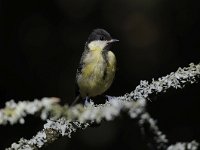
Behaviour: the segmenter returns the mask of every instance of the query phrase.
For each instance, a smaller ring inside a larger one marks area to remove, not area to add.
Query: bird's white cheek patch
[[[107,44],[107,41],[105,41],[95,40],[97,41],[93,41],[88,44],[89,49],[92,50],[100,50],[100,51],[104,49]]]

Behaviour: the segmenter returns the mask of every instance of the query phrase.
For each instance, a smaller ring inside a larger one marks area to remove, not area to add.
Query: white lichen
[[[188,143],[179,142],[173,145],[171,145],[166,149],[169,150],[197,150],[199,146],[199,142],[198,144],[196,141],[192,141]]]
[[[150,115],[146,112],[141,115],[138,123],[139,123],[141,131],[142,131],[144,137],[146,137],[151,138],[153,143],[152,144],[156,146],[155,148],[159,150],[162,149],[166,149],[168,141],[168,140],[164,134],[160,131],[155,120],[152,117],[151,119]],[[150,133],[146,133],[146,129],[148,132]],[[147,134],[151,133],[150,134],[150,135]],[[150,136],[152,137],[147,137]]]
[[[33,101],[32,102],[28,101],[20,101],[17,103],[13,100],[11,100],[7,102],[5,107],[6,108],[0,109],[0,125],[6,125],[7,123],[14,124],[18,122],[22,124],[26,123],[25,122],[24,117],[26,117],[28,115],[33,115],[37,112],[41,111],[41,117],[43,120],[47,119],[49,113],[52,109],[53,104],[54,104],[59,102],[58,98],[44,98],[40,100],[36,99]]]
[[[139,123],[142,129],[144,123],[148,123],[149,129],[154,135],[154,140],[157,145],[157,148],[166,147],[168,142],[165,135],[160,131],[155,122],[146,111],[146,100],[149,99],[150,94],[156,93],[154,94],[165,92],[170,88],[183,88],[187,83],[191,84],[197,81],[195,80],[200,77],[200,65],[189,64],[191,65],[182,69],[180,67],[175,73],[173,72],[168,75],[164,77],[159,78],[157,81],[153,79],[151,83],[148,83],[148,81],[141,81],[134,91],[129,94],[125,94],[124,96],[116,97],[108,97],[108,101],[103,104],[95,105],[92,101],[87,103],[85,106],[78,104],[72,107],[63,107],[61,112],[63,112],[63,118],[56,120],[48,120],[46,124],[44,125],[44,129],[31,139],[29,140],[21,139],[18,143],[12,144],[11,149],[16,149],[31,148],[35,147],[39,148],[48,143],[50,143],[55,140],[60,136],[66,136],[71,137],[71,133],[82,127],[86,128],[89,124],[87,122],[91,123],[95,122],[99,123],[104,119],[108,121],[112,120],[116,117],[119,116],[122,110],[127,112],[131,118],[139,118]],[[16,110],[17,120],[15,117],[14,121],[9,122],[15,122],[26,115],[28,111],[18,111],[21,110],[25,110],[24,106],[19,103],[17,104],[10,101],[9,108]],[[193,150],[195,146],[194,142],[189,144],[183,143],[181,145],[185,145],[188,149]],[[51,105],[53,105],[53,102],[48,105],[47,101],[44,102],[47,103],[46,110],[47,112],[51,111]],[[174,147],[180,147],[180,143],[173,146],[169,146],[167,150],[175,150]],[[0,121],[1,123],[10,120],[7,118]],[[37,109],[33,107],[32,113],[36,112]],[[0,118],[5,115],[6,114],[0,113]],[[46,118],[46,116],[42,114],[42,118]],[[198,144],[195,145],[198,147]],[[54,119],[57,117],[53,117]]]
[[[172,88],[183,88],[187,82],[188,83],[193,84],[200,75],[200,64],[196,65],[195,66],[192,62],[189,66],[189,67],[180,68],[175,72],[170,73],[170,74],[160,78],[156,81],[157,80],[152,79],[152,81],[149,85],[148,81],[140,81],[140,85],[138,85],[134,91],[130,93],[130,95],[131,97],[132,95],[133,99],[138,99],[143,98],[148,99],[149,95],[153,93],[167,92],[166,91],[167,89]]]

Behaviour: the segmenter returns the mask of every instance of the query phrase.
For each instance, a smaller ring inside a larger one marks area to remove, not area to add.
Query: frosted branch
[[[38,112],[40,112],[40,115],[41,119],[46,120],[50,111],[51,109],[52,111],[52,107],[54,104],[59,102],[59,99],[57,98],[44,98],[40,100],[35,99],[35,100],[31,102],[29,101],[21,101],[17,103],[13,100],[8,101],[5,105],[6,105],[4,109],[0,109],[0,125],[6,125],[7,123],[14,124],[18,122],[22,124],[25,122],[24,117],[26,117],[28,115],[33,115]]]
[[[157,125],[155,120],[152,117],[151,119],[150,115],[146,112],[142,114],[139,121],[139,125],[143,135],[148,144],[148,146],[152,149],[162,150],[167,148],[168,140],[167,140],[165,135],[160,131]]]
[[[187,142],[183,143],[184,142],[179,142],[173,145],[171,145],[166,149],[169,150],[198,150],[199,145],[200,144],[195,141],[193,141],[188,143]]]
[[[200,76],[200,65],[195,65],[191,63],[189,67],[180,68],[175,72],[173,72],[169,75],[160,78],[155,82],[154,78],[150,84],[146,81],[141,81],[134,91],[129,94],[125,94],[124,96],[116,97],[108,97],[108,101],[105,102],[105,104],[95,105],[92,101],[85,105],[78,104],[72,107],[64,106],[57,106],[57,109],[51,112],[51,116],[55,119],[63,117],[67,120],[63,123],[62,119],[57,121],[48,121],[44,126],[44,130],[39,132],[36,136],[29,140],[22,139],[18,143],[13,144],[11,149],[21,148],[30,146],[34,148],[39,148],[50,142],[48,141],[57,139],[60,136],[71,135],[72,131],[74,131],[74,124],[80,122],[87,127],[89,125],[85,122],[95,122],[99,123],[104,119],[108,121],[112,120],[116,117],[119,116],[122,110],[127,112],[131,118],[136,118],[140,117],[140,124],[143,129],[143,125],[148,124],[149,128],[148,130],[154,134],[154,138],[152,142],[157,144],[156,146],[161,148],[166,146],[168,142],[164,134],[160,131],[156,125],[155,121],[149,116],[145,109],[146,105],[146,99],[148,99],[151,94],[155,93],[155,94],[164,92],[170,88],[183,88],[187,84],[191,84],[195,83]],[[50,133],[50,136],[46,134]],[[63,128],[66,129],[68,130],[63,130]],[[45,132],[49,130],[50,132]],[[47,138],[52,137],[49,139]]]
[[[130,96],[137,100],[138,99],[143,98],[148,99],[150,94],[155,94],[159,93],[166,92],[167,89],[171,88],[175,88],[175,89],[179,88],[183,88],[186,84],[192,84],[196,82],[200,77],[200,64],[196,65],[195,66],[192,62],[189,66],[190,67],[178,68],[179,69],[175,72],[172,72],[168,75],[160,78],[156,81],[153,79],[151,83],[149,85],[148,81],[140,81],[140,85],[138,85],[134,91],[130,93]]]
[[[112,120],[119,115],[121,110],[127,110],[131,118],[135,118],[140,114],[141,114],[144,109],[145,104],[146,104],[144,99],[142,99],[138,101],[126,101],[126,97],[112,97],[104,104],[96,105],[95,106],[93,102],[88,103],[86,106],[81,105],[77,105],[73,107],[69,108],[67,108],[65,114],[62,115],[69,120],[66,120],[63,118],[56,121],[52,120],[48,120],[48,122],[44,125],[44,129],[43,130],[38,132],[36,136],[29,140],[21,138],[17,143],[13,143],[10,148],[7,149],[10,150],[16,150],[20,149],[24,150],[29,148],[30,149],[37,149],[42,147],[50,143],[51,143],[61,136],[66,136],[71,137],[71,133],[77,131],[75,130],[79,128],[83,129],[89,126],[90,125],[86,122],[96,121],[94,122],[101,122],[103,118],[104,119],[108,121]]]
[[[7,150],[36,150],[44,146],[53,142],[61,136],[68,136],[70,139],[72,131],[73,132],[76,132],[77,129],[83,129],[90,125],[87,123],[83,123],[85,124],[76,121],[72,122],[67,121],[63,118],[56,120],[48,120],[46,124],[44,125],[44,129],[36,134],[32,139],[28,140],[22,138],[18,143],[13,143],[11,147],[12,148],[7,148]]]

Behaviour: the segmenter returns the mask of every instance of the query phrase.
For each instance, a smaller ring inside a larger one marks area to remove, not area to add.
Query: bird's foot
[[[106,100],[109,101],[113,99],[114,98],[116,97],[114,96],[106,95],[104,96],[108,99]]]
[[[86,97],[85,100],[84,105],[86,106],[91,104],[95,104],[94,103],[89,97]]]

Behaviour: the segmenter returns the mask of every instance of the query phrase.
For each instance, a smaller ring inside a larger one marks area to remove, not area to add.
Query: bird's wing
[[[81,59],[79,65],[77,69],[76,75],[75,88],[75,94],[76,98],[78,96],[80,96],[79,87],[77,83],[77,79],[80,74],[82,73],[82,69],[84,65],[83,60],[84,58],[87,54],[89,50],[87,46],[87,44],[86,42],[84,51],[81,57]]]

